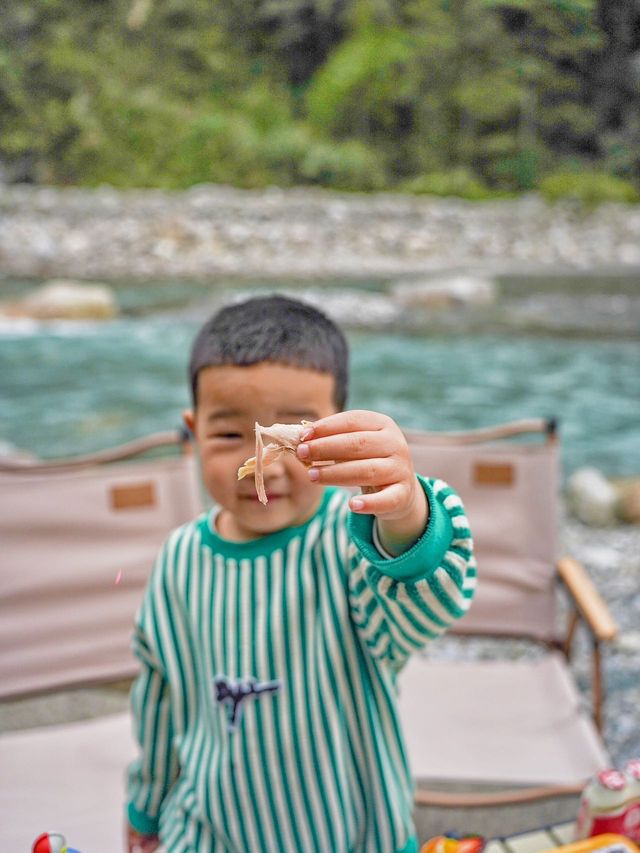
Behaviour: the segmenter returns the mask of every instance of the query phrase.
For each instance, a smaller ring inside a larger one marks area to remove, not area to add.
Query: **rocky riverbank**
[[[589,213],[569,203],[550,206],[537,196],[486,202],[386,194],[360,195],[305,189],[251,191],[204,184],[179,193],[153,190],[78,189],[12,185],[0,187],[0,274],[31,277],[71,276],[82,279],[204,279],[221,276],[272,279],[314,279],[409,275],[457,269],[492,272],[519,272],[546,269],[586,270],[590,269],[631,270],[640,268],[640,206],[607,204]]]

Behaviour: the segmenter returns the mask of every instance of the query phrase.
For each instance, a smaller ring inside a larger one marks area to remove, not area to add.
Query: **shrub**
[[[404,191],[419,194],[429,194],[439,196],[456,196],[472,200],[478,200],[490,197],[491,193],[478,178],[465,168],[455,168],[450,171],[442,172],[434,172],[421,175],[403,182],[399,188]]]
[[[379,189],[385,185],[385,174],[381,159],[373,149],[356,140],[341,143],[317,142],[309,148],[300,166],[300,174],[303,181],[338,189],[363,191]]]
[[[541,193],[547,200],[553,202],[563,199],[570,199],[578,202],[588,208],[593,208],[602,203],[609,202],[631,203],[640,201],[640,195],[636,187],[630,182],[604,172],[591,171],[581,172],[557,172],[549,175],[540,182],[539,189]]]
[[[292,185],[303,181],[301,173],[302,165],[314,143],[313,135],[309,128],[300,122],[296,122],[274,128],[264,137],[260,153],[276,181],[282,185]]]

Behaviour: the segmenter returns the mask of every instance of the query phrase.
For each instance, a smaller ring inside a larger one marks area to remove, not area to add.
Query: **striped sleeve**
[[[349,529],[351,538],[349,590],[351,612],[359,634],[375,658],[388,662],[395,669],[402,667],[411,653],[442,633],[469,609],[476,584],[476,570],[471,533],[461,499],[444,481],[419,478],[426,494],[430,510],[428,527],[422,537],[407,552],[388,560],[380,554],[373,541],[373,516],[350,514]]]
[[[140,747],[140,755],[128,768],[128,819],[131,827],[144,834],[157,834],[161,806],[168,791],[178,774],[178,761],[172,746],[174,736],[170,692],[158,639],[156,607],[166,588],[162,578],[167,569],[168,549],[166,544],[158,557],[141,607],[136,618],[132,648],[140,663],[140,672],[131,690],[131,700],[134,734]]]

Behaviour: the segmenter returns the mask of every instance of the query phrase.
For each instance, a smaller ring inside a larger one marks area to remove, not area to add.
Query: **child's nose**
[[[286,465],[283,457],[280,457],[264,468],[264,480],[267,481],[282,477],[286,472]]]

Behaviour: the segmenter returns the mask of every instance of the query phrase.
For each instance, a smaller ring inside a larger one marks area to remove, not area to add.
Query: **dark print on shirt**
[[[213,680],[216,693],[216,701],[221,705],[228,704],[228,727],[230,732],[235,732],[241,720],[244,700],[258,697],[262,694],[271,694],[277,692],[282,687],[282,682],[278,680],[259,682],[256,678],[252,677],[245,679],[233,679],[223,675],[217,675]]]

